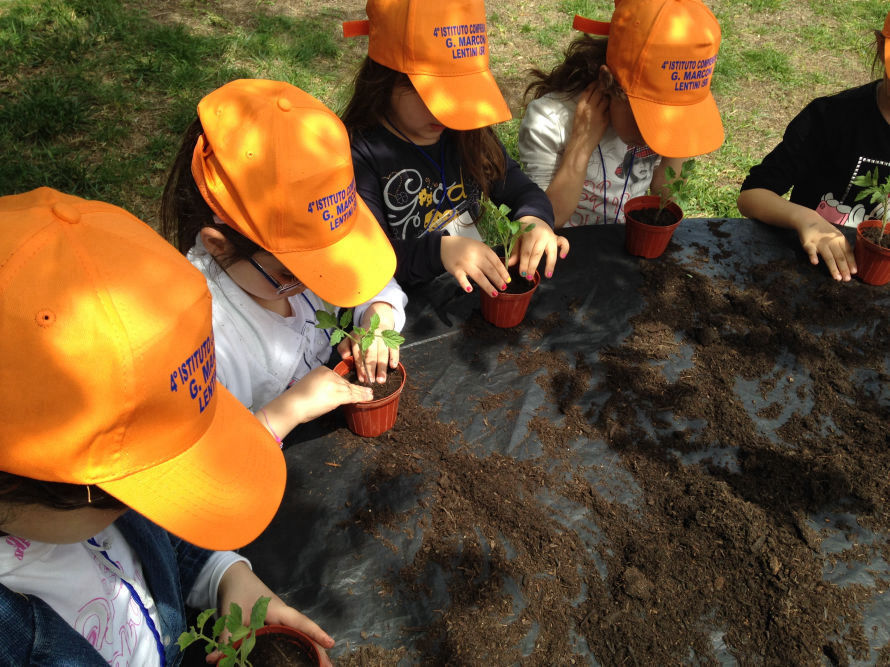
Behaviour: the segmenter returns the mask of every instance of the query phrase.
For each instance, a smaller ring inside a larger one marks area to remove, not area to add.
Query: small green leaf
[[[374,336],[366,336],[362,336],[360,345],[362,354],[366,353],[373,341]]]
[[[251,631],[246,627],[242,625],[234,629],[229,628],[231,633],[230,642],[234,644],[236,642],[244,638]]]
[[[251,613],[250,627],[253,631],[263,627],[271,597],[265,597],[259,597],[253,606]]]
[[[373,312],[371,319],[369,333],[372,333],[376,331],[380,324],[380,319],[379,314]]]
[[[352,322],[353,312],[351,308],[344,311],[340,319],[340,327],[343,329],[347,329]]]
[[[254,634],[250,634],[243,642],[241,646],[241,654],[246,658],[254,648],[256,642],[256,638]]]
[[[235,667],[235,656],[225,656],[217,663],[218,667]]]
[[[339,329],[335,329],[331,334],[330,343],[331,346],[336,346],[345,338],[346,334],[343,330]]]
[[[405,339],[397,332],[393,330],[387,330],[380,333],[383,342],[389,349],[396,349],[404,343]]]
[[[214,615],[215,611],[214,609],[206,609],[199,614],[196,620],[196,627],[202,631],[208,619]]]
[[[225,627],[228,617],[229,616],[220,616],[214,624],[212,633],[213,637],[218,637],[221,633]]]
[[[316,313],[317,323],[316,327],[324,329],[336,328],[337,324],[337,320],[335,316],[326,310],[317,310]]]
[[[237,603],[231,603],[229,613],[226,617],[226,627],[233,635],[237,629],[243,627],[242,616],[242,609]]]
[[[180,650],[184,650],[198,639],[197,635],[193,632],[182,632],[177,641],[179,646]]]

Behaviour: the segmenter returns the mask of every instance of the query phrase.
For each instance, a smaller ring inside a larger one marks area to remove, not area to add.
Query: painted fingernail
[[[510,283],[512,279],[512,278],[508,276],[507,283]]]
[[[546,275],[547,278],[552,278],[553,273],[551,272],[547,272]]]
[[[491,294],[492,297],[496,297],[498,296],[498,292],[495,290],[493,290]]]
[[[472,287],[468,285],[465,288],[466,292],[468,293],[472,291]]]
[[[527,272],[523,271],[521,272],[521,276],[525,277]]]
[[[567,256],[566,253],[564,253],[560,255],[560,258],[563,259]]]
[[[507,289],[507,285],[505,282],[501,287],[500,289],[502,290],[506,290]]]

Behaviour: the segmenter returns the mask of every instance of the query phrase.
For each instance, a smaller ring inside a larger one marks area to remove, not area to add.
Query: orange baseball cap
[[[375,62],[407,75],[430,112],[445,126],[457,130],[472,130],[509,120],[512,115],[489,68],[489,45],[484,0],[368,0],[366,7],[367,20],[343,23],[344,36],[369,35],[368,56]]]
[[[395,273],[396,260],[392,246],[375,217],[357,194],[348,134],[340,119],[318,100],[288,82],[252,79],[232,81],[207,95],[198,104],[198,115],[204,130],[193,152],[192,171],[197,187],[212,210],[223,221],[277,257],[306,286],[325,301],[347,308],[366,301],[378,293]]]
[[[650,148],[662,156],[682,158],[709,153],[723,144],[724,134],[721,118],[710,88],[721,37],[720,25],[709,9],[699,0],[616,0],[616,7],[609,24],[576,16],[573,26],[577,29],[592,34],[609,36],[606,63],[625,92],[642,136]]]
[[[0,470],[38,480],[98,486],[166,530],[209,550],[241,547],[256,538],[273,518],[284,492],[286,468],[279,446],[257,419],[217,382],[211,315],[211,298],[202,275],[155,231],[121,208],[43,189],[0,198],[0,395],[5,417],[0,422]]]

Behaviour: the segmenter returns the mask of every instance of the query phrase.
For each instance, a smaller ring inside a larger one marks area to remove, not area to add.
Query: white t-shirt
[[[624,223],[623,204],[630,198],[647,194],[654,171],[662,158],[646,147],[630,146],[621,140],[610,125],[607,129],[598,147],[594,150],[588,163],[580,200],[574,212],[565,225],[569,227],[593,224]],[[577,100],[551,93],[530,102],[522,119],[518,136],[520,160],[526,173],[537,185],[546,190],[561,162],[572,127]]]
[[[206,278],[212,297],[212,314],[218,379],[244,405],[255,412],[278,396],[312,370],[327,363],[331,353],[330,336],[328,331],[316,328],[316,309],[336,310],[307,289],[288,299],[294,315],[285,317],[263,308],[235,283],[206,250],[198,236],[196,244],[188,253],[187,258]],[[378,295],[355,308],[354,319],[359,321],[370,304],[380,301],[393,305],[396,331],[400,331],[404,325],[407,296],[392,278]]]
[[[159,632],[161,628],[155,603],[146,586],[140,561],[118,529],[113,524],[94,537],[99,548],[84,542],[69,544],[52,544],[26,540],[12,535],[0,539],[0,582],[12,591],[39,597],[90,643],[110,665],[156,666],[160,664],[158,646],[141,610],[122,581],[122,576],[132,585]],[[247,560],[232,552],[214,552],[202,570],[187,600],[187,604],[199,609],[215,607],[219,581],[225,570],[235,562]],[[176,637],[162,637],[162,643],[169,644],[176,641]],[[99,552],[103,546],[113,565]]]

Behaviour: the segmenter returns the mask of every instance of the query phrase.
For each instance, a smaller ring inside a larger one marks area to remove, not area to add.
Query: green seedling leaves
[[[338,321],[335,315],[325,310],[316,310],[317,328],[326,329],[333,329],[330,340],[331,346],[336,346],[347,337],[360,348],[360,359],[356,361],[364,366],[364,355],[373,343],[376,338],[380,338],[388,349],[396,349],[406,340],[394,330],[378,331],[380,324],[380,316],[376,313],[372,314],[368,328],[358,326],[354,327],[352,332],[347,331],[347,327],[352,323],[353,309],[348,309],[343,313]]]
[[[534,228],[534,223],[523,224],[520,220],[512,220],[508,217],[511,210],[505,203],[497,206],[489,199],[483,196],[480,201],[481,209],[480,217],[475,221],[477,229],[486,245],[492,248],[503,247],[505,260],[511,256],[519,236]]]
[[[878,167],[876,167],[872,170],[853,179],[853,184],[863,188],[856,198],[856,202],[869,197],[869,203],[874,204],[881,204],[882,218],[882,236],[890,218],[890,206],[888,206],[888,197],[890,197],[890,176],[881,184]]]
[[[204,634],[204,628],[208,620],[216,613],[216,609],[208,609],[201,612],[196,619],[196,625],[180,635],[177,641],[180,650],[184,650],[194,642],[200,640],[205,642],[205,651],[208,655],[217,650],[224,655],[217,664],[221,667],[251,667],[248,657],[255,645],[255,631],[264,625],[270,599],[269,597],[260,597],[253,606],[250,617],[250,627],[245,627],[242,622],[243,614],[239,605],[232,603],[228,614],[221,615],[215,622],[210,636]],[[228,630],[230,636],[226,642],[219,641],[223,630]],[[233,647],[239,640],[243,640],[238,649]]]
[[[688,202],[688,182],[693,175],[695,170],[695,159],[689,159],[683,162],[679,175],[670,165],[665,167],[665,172],[666,182],[659,194],[660,200],[658,212],[660,213],[667,205],[671,200],[675,203],[682,209],[687,208]]]

